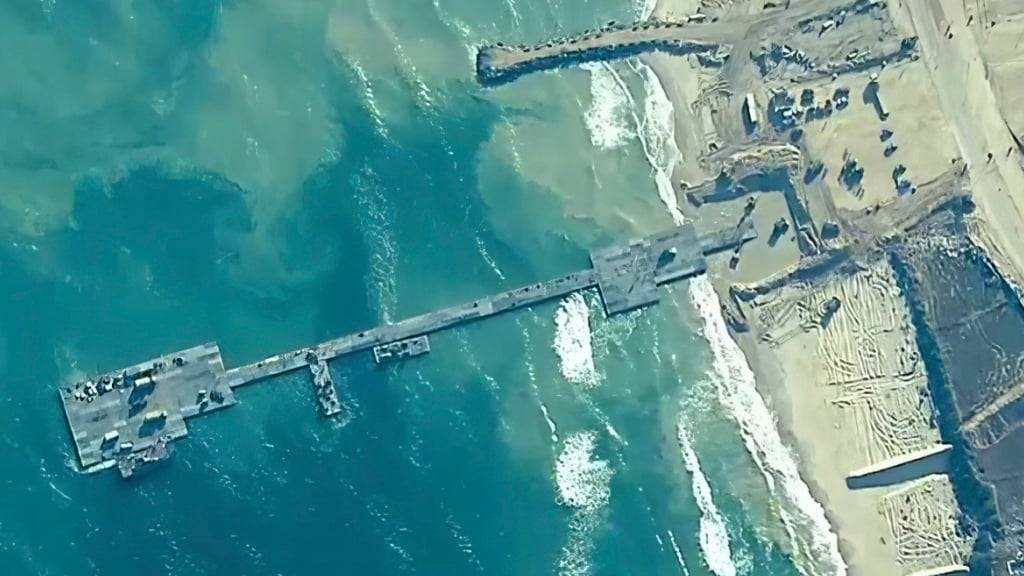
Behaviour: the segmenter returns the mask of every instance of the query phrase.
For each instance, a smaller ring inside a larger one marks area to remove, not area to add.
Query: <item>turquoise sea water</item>
[[[656,309],[606,321],[593,293],[436,336],[430,357],[380,370],[361,356],[332,364],[348,412],[339,422],[318,418],[306,374],[293,374],[241,390],[237,408],[192,422],[172,461],[137,481],[124,483],[113,474],[78,476],[56,394],[59,384],[212,339],[220,343],[228,366],[587,266],[587,248],[663,228],[673,223],[659,196],[650,160],[663,152],[651,138],[659,118],[645,73],[636,62],[538,75],[498,89],[480,89],[472,78],[474,47],[484,42],[530,40],[636,16],[644,9],[623,0],[306,0],[175,0],[17,0],[0,5],[0,339],[0,483],[0,562],[4,574],[680,574],[705,575],[822,573],[799,547],[813,537],[783,529],[786,511],[721,397],[710,349],[686,286],[676,286]]]

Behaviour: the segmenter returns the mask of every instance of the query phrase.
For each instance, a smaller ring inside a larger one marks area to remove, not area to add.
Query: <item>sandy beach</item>
[[[847,483],[850,472],[941,447],[926,386],[926,376],[904,302],[888,264],[882,259],[856,274],[831,276],[812,286],[787,284],[741,304],[751,329],[735,337],[755,374],[759,390],[774,409],[784,441],[798,453],[801,475],[825,509],[852,575],[879,576],[927,573],[957,573],[969,555],[972,541],[957,533],[956,520],[959,514],[948,476],[941,474],[943,462],[930,462],[940,473],[906,484],[853,489]],[[656,73],[675,109],[675,135],[681,158],[673,176],[684,212],[700,224],[717,225],[743,217],[743,201],[694,207],[685,202],[686,187],[716,177],[716,162],[707,158],[708,135],[715,133],[715,107],[705,94],[716,81],[716,73],[686,59],[660,55],[642,57]],[[788,216],[780,195],[762,194],[752,217],[761,237],[745,247],[737,265],[730,266],[726,256],[713,263],[712,278],[723,302],[729,302],[731,286],[752,285],[799,262],[800,255],[792,229],[774,243],[769,242],[774,222]],[[854,132],[868,130],[874,113],[863,104],[839,121],[826,121],[805,144],[837,174],[848,151],[843,142],[859,145],[878,139]],[[902,113],[900,130],[910,133],[932,130],[930,163],[911,166],[929,179],[940,176],[956,148],[938,113],[923,118]],[[841,196],[842,208],[850,211],[894,200],[895,192],[885,192],[886,160],[879,149],[857,152],[872,179],[863,187],[873,193]],[[652,16],[670,19],[692,14],[702,6],[698,0],[660,0]],[[828,302],[834,298],[842,304],[826,324],[821,321]],[[913,108],[923,96],[908,94],[893,105]],[[924,76],[919,64],[886,74]],[[868,81],[855,78],[855,90],[862,90]],[[813,212],[824,211],[813,198],[809,201]],[[906,513],[912,501],[915,514]]]
[[[927,398],[926,381],[907,313],[888,265],[882,262],[859,274],[833,279],[812,288],[782,289],[745,307],[753,329],[738,340],[756,372],[760,387],[772,400],[788,440],[798,449],[805,476],[830,514],[852,574],[905,574],[964,564],[971,544],[956,533],[957,509],[948,478],[938,474],[931,482],[940,489],[924,493],[914,515],[885,513],[888,507],[901,505],[891,486],[851,489],[847,480],[852,471],[938,447],[940,441]],[[827,314],[822,305],[833,297],[844,303],[827,324],[819,318]],[[940,461],[935,471],[945,471]]]
[[[1024,279],[1024,255],[1015,242],[1024,232],[1024,155],[1015,86],[1023,70],[1018,60],[1024,11],[1018,3],[999,0],[746,1],[742,0],[660,0],[649,10],[654,22],[615,24],[541,44],[501,49],[519,59],[519,72],[638,56],[657,78],[662,90],[648,86],[646,105],[659,109],[655,155],[646,148],[661,200],[678,224],[687,219],[703,234],[724,227],[753,224],[758,238],[709,260],[710,279],[689,286],[728,385],[718,384],[719,399],[743,432],[746,447],[779,502],[778,518],[789,534],[778,541],[796,559],[815,566],[806,573],[926,576],[967,572],[966,564],[1007,574],[1024,541],[1019,505],[1024,483],[1006,474],[986,474],[977,457],[1003,470],[1018,449],[1024,402],[1018,368],[1024,360],[991,340],[992,326],[1008,298],[1016,312]],[[936,307],[977,291],[976,313],[951,326]],[[978,255],[973,282],[989,291],[978,292],[958,267],[967,253]],[[794,513],[813,542],[795,538]],[[999,523],[1013,518],[1012,537],[1003,537]],[[989,541],[1002,548],[989,555]]]

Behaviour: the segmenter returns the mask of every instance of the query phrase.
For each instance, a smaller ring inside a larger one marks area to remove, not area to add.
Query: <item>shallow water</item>
[[[211,340],[219,341],[228,366],[587,266],[588,247],[670,226],[654,168],[672,159],[659,125],[668,116],[644,69],[630,63],[537,75],[498,89],[480,89],[472,78],[472,50],[482,42],[527,40],[634,17],[642,6],[611,0],[513,0],[492,4],[462,0],[318,0],[299,4],[269,0],[242,3],[53,1],[0,5],[0,69],[10,81],[0,88],[0,187],[0,398],[8,417],[0,421],[5,497],[0,504],[0,561],[10,574],[437,574],[731,574],[796,574],[778,511],[788,503],[768,488],[715,385],[713,358],[685,286],[672,289],[657,308],[608,320],[593,293],[437,335],[429,357],[380,370],[362,356],[332,363],[348,413],[337,423],[319,419],[305,374],[289,375],[239,391],[240,406],[194,422],[172,461],[136,482],[77,474],[55,390],[75,377]],[[688,473],[676,428],[682,419],[707,489]]]

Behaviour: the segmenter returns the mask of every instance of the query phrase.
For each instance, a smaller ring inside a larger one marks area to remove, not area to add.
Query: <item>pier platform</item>
[[[93,472],[118,466],[131,471],[138,464],[163,459],[169,443],[189,435],[185,420],[236,404],[235,388],[297,370],[308,368],[319,409],[326,417],[337,415],[343,410],[328,364],[332,359],[372,349],[374,360],[381,365],[429,353],[428,334],[561,298],[584,289],[598,288],[607,314],[614,315],[658,302],[658,286],[706,272],[706,255],[729,250],[757,236],[749,222],[745,225],[698,236],[690,224],[591,253],[591,268],[464,303],[323,342],[317,345],[272,356],[254,363],[225,370],[218,344],[210,343],[166,355],[61,388],[59,394],[83,472]]]
[[[188,435],[186,419],[224,408],[235,404],[234,393],[222,378],[224,371],[220,350],[216,344],[210,343],[163,356],[60,389],[60,397],[82,467],[88,470],[97,466],[112,467],[119,456],[146,451],[161,439],[176,440]]]

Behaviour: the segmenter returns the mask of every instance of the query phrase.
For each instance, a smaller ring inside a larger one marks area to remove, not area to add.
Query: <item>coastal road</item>
[[[1018,161],[1015,142],[1000,111],[976,37],[966,25],[967,19],[962,0],[890,0],[890,8],[896,10],[903,6],[919,39],[926,63],[939,97],[944,114],[951,126],[963,157],[969,166],[974,200],[987,226],[986,230],[976,231],[975,238],[986,251],[1006,278],[1015,284],[1019,292],[1024,286],[1024,247],[1021,242],[1024,237],[1024,174]],[[948,39],[947,28],[953,37]]]

